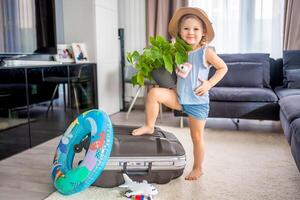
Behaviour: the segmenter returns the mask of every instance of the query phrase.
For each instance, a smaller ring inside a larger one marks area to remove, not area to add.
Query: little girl
[[[221,80],[227,71],[227,67],[221,58],[217,56],[213,49],[206,45],[214,39],[214,31],[210,21],[204,11],[198,8],[184,7],[177,10],[169,23],[168,31],[173,38],[179,37],[192,46],[193,50],[188,53],[188,62],[182,65],[191,68],[187,75],[182,76],[182,72],[177,74],[177,92],[173,89],[159,88],[152,88],[147,96],[146,109],[146,121],[144,126],[133,131],[132,135],[153,134],[155,122],[158,115],[160,102],[171,109],[181,110],[188,115],[191,135],[193,146],[194,162],[192,171],[184,178],[187,180],[195,180],[202,175],[202,165],[204,157],[204,141],[203,137],[204,129],[209,110],[209,96],[208,91]],[[208,80],[209,67],[214,66],[216,70],[214,75]],[[177,72],[181,72],[178,68]]]

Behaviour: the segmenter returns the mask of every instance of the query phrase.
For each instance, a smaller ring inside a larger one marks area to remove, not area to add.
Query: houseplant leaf
[[[137,83],[140,85],[144,85],[144,74],[142,72],[138,72],[137,75]]]
[[[176,42],[184,47],[186,51],[191,51],[192,49],[192,47],[186,43],[181,39],[178,37],[176,38]]]
[[[132,76],[131,81],[131,82],[133,85],[134,86],[138,84],[137,79],[137,74],[136,74]]]
[[[165,55],[163,55],[164,65],[166,70],[170,73],[174,72],[173,71],[173,65],[172,56],[169,54]]]
[[[186,58],[184,57],[186,56],[179,52],[176,52],[175,57],[175,61],[176,65],[179,65],[185,62]]]
[[[171,43],[161,36],[154,37],[149,37],[150,46],[143,50],[142,54],[136,51],[127,54],[127,61],[131,64],[137,69],[137,73],[132,77],[132,81],[133,85],[137,84],[143,86],[145,78],[150,79],[148,80],[153,80],[152,71],[159,69],[164,69],[169,73],[162,73],[165,74],[172,74],[174,68],[174,64],[178,65],[183,63],[188,60],[188,56],[187,52],[191,50],[191,46],[187,44],[179,38],[176,39],[175,43]]]

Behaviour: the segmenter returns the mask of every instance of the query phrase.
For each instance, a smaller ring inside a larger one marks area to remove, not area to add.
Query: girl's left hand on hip
[[[212,87],[211,83],[207,80],[202,79],[198,78],[198,79],[201,83],[201,85],[197,87],[194,91],[196,94],[196,95],[200,96],[204,95],[207,91],[211,89]]]

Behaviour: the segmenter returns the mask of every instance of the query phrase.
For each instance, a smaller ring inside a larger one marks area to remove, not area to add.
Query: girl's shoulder
[[[189,52],[189,54],[194,53],[200,52],[204,52],[208,50],[208,49],[213,51],[214,53],[215,51],[215,47],[213,46],[208,45],[204,45],[200,47]]]
[[[217,55],[216,52],[215,47],[214,46],[210,46],[208,45],[204,47],[204,52],[203,50],[206,59],[209,59],[209,57],[213,56],[213,57]]]
[[[212,66],[209,61],[211,56],[212,56],[216,55],[215,48],[214,46],[206,45],[205,46],[203,49],[203,60],[204,66],[207,66],[205,67],[210,68]]]
[[[206,45],[202,48],[204,48],[204,51],[208,51],[206,50],[216,52],[215,49],[215,47],[210,45]]]

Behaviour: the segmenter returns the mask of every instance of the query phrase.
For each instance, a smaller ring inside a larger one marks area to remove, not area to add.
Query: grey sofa
[[[270,69],[278,70],[277,69],[281,60],[276,60],[269,58],[269,54],[221,54],[220,57],[224,60],[228,67],[228,72],[224,78],[213,88],[210,91],[210,98],[211,102],[210,107],[210,117],[224,118],[249,119],[272,120],[279,120],[279,113],[278,98],[273,89],[271,88],[280,84],[275,81],[272,76],[272,83],[271,80]],[[210,72],[210,76],[212,76],[214,72],[214,68],[211,68]]]
[[[300,69],[300,61],[296,60],[300,57],[300,51],[288,51],[283,53],[283,59],[276,59],[270,58],[268,54],[254,53],[256,54],[220,54],[219,56],[224,60],[228,67],[228,72],[224,78],[213,88],[209,91],[210,97],[210,108],[209,117],[220,118],[245,119],[272,120],[280,120],[282,124],[285,136],[291,146],[291,150],[296,162],[297,166],[300,172],[300,89],[299,85],[300,81],[300,72],[295,72],[295,70]],[[175,116],[181,117],[186,116],[183,112],[174,111]],[[210,77],[214,72],[214,68],[211,68]]]
[[[300,55],[300,50],[295,50],[293,51],[284,51],[283,56],[282,73],[283,79],[282,86],[276,87],[274,90],[277,95],[279,99],[280,111],[280,119],[285,136],[287,140],[291,147],[291,152],[296,162],[296,164],[300,172],[300,102]]]
[[[244,119],[275,120],[279,120],[279,108],[278,101],[279,99],[274,90],[278,86],[282,85],[282,59],[275,60],[269,57],[269,54],[220,54],[219,56],[224,60],[228,67],[228,71],[224,78],[214,87],[210,91],[210,110],[209,117],[221,118]],[[180,112],[175,111],[175,116],[187,116]],[[215,72],[214,68],[211,68],[209,76],[211,77]]]

